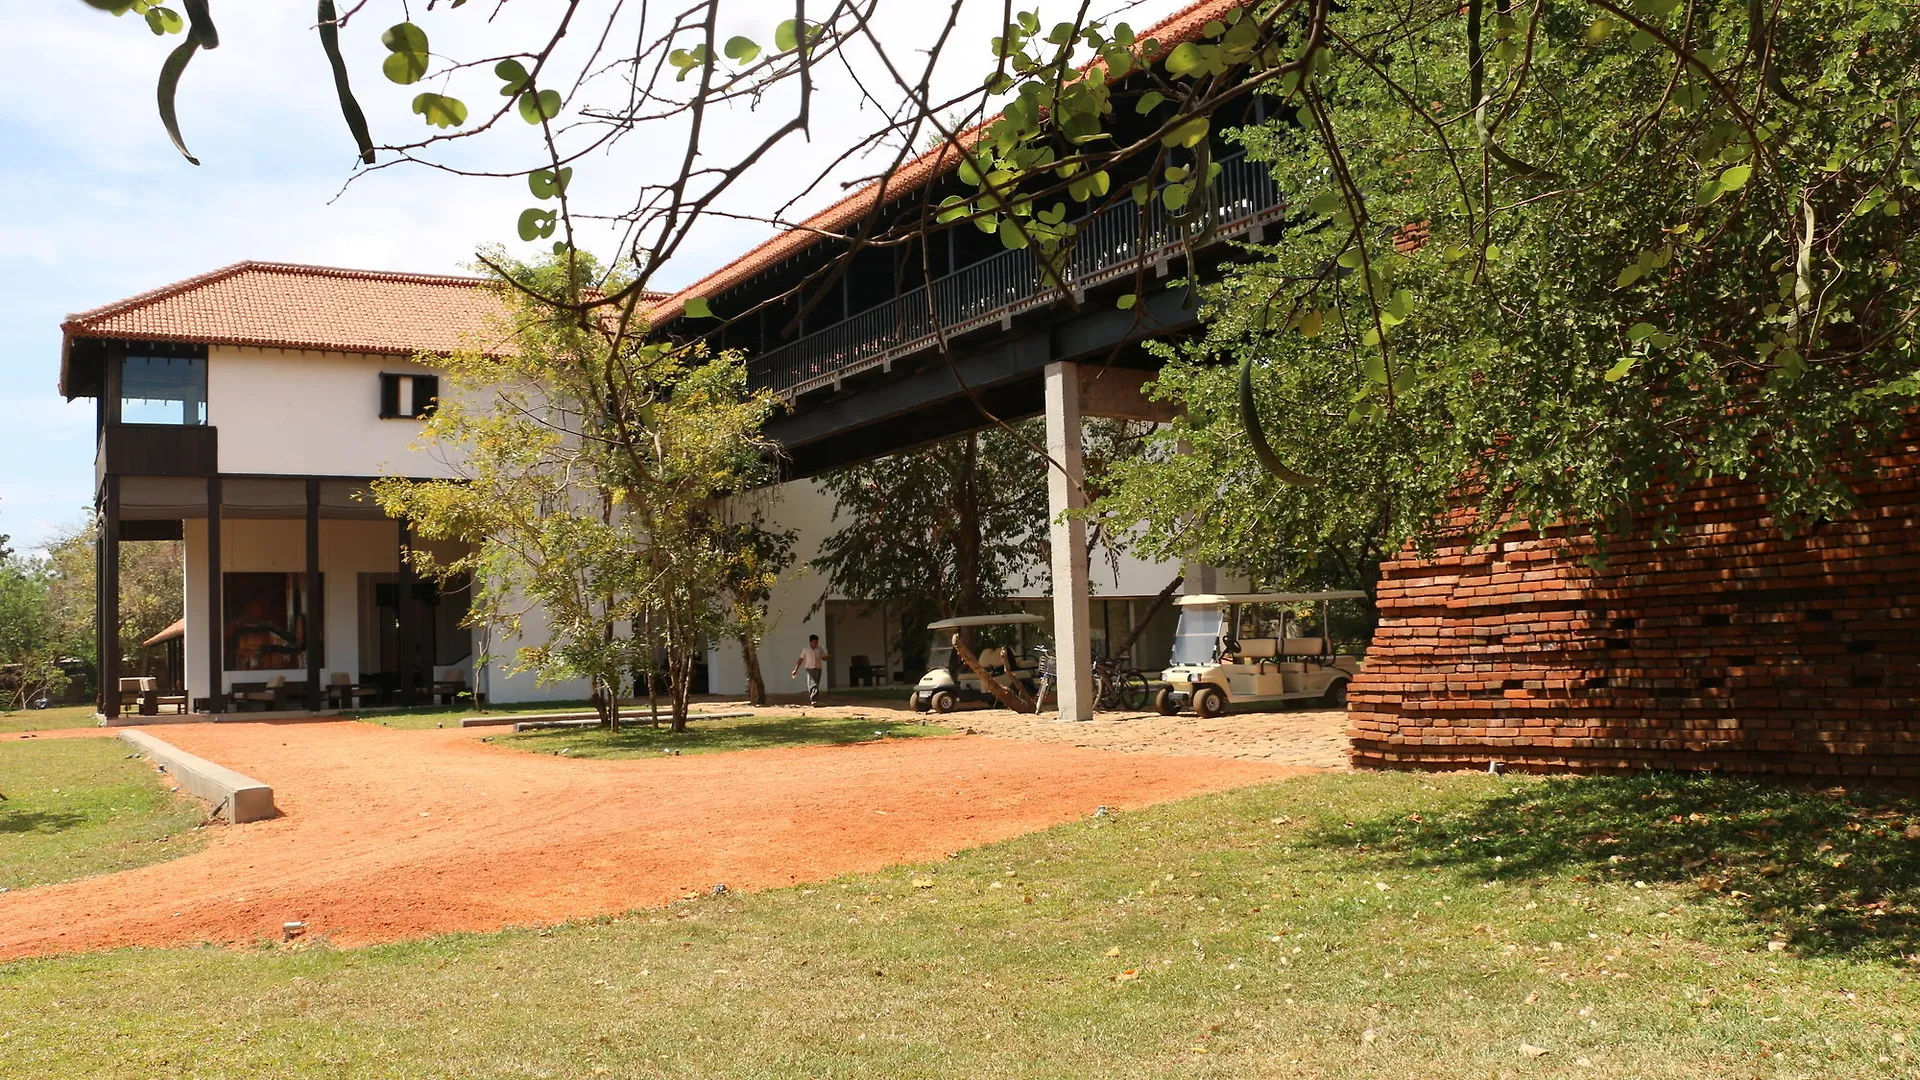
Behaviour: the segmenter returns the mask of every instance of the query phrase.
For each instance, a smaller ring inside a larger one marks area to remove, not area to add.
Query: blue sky
[[[511,239],[515,215],[529,203],[522,180],[456,179],[420,168],[385,169],[340,190],[353,169],[352,145],[332,100],[328,72],[311,30],[311,3],[284,0],[214,3],[223,47],[195,58],[182,81],[178,108],[187,142],[203,164],[196,169],[174,152],[156,118],[153,84],[161,58],[180,38],[155,39],[131,18],[113,19],[75,0],[37,0],[9,13],[0,64],[25,91],[0,117],[0,429],[0,532],[27,548],[84,519],[92,481],[92,403],[63,401],[56,391],[61,319],[66,315],[247,258],[433,272],[461,272],[478,245]],[[376,66],[384,53],[371,39],[387,23],[400,20],[399,4],[376,0],[344,37],[355,81],[379,142],[411,137],[420,122],[406,110],[414,89],[385,85]],[[813,144],[791,146],[740,193],[739,206],[765,209],[792,194],[788,186],[845,148],[833,141],[875,128],[874,115],[842,87]],[[676,159],[670,129],[581,166],[575,196],[615,203],[633,179]],[[476,6],[415,15],[450,55],[498,55],[503,24],[535,6],[506,6],[501,24],[471,18]],[[766,234],[764,225],[716,222],[663,276],[662,285],[682,284],[733,258]],[[741,0],[723,9],[723,32],[758,33],[792,13],[792,0]],[[977,80],[999,3],[982,3],[956,41],[967,45],[951,66]],[[892,0],[890,43],[925,39],[939,4]],[[467,160],[510,165],[527,149],[525,133],[507,132]],[[1182,5],[1168,0],[1118,6],[1137,27]],[[728,131],[743,140],[753,135],[754,116],[730,118]],[[816,205],[840,194],[829,185],[812,200]],[[477,108],[487,90],[463,93]],[[1043,11],[1077,6],[1046,0]]]

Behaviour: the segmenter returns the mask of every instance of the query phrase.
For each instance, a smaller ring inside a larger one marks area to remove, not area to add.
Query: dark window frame
[[[439,390],[439,377],[435,374],[382,372],[380,376],[379,419],[424,419],[431,415],[438,402]],[[405,388],[408,408],[403,409],[401,402],[403,385]]]

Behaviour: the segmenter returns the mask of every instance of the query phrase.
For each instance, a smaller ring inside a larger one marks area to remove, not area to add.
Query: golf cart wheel
[[[926,713],[928,710],[928,705],[917,691],[909,695],[909,702],[910,708],[917,713]]]
[[[943,714],[951,713],[956,705],[956,697],[952,692],[945,690],[935,691],[931,697],[929,705],[932,712]]]
[[[1154,705],[1159,714],[1166,716],[1178,715],[1179,707],[1175,701],[1171,690],[1163,688],[1154,697]]]
[[[1332,708],[1346,708],[1348,703],[1348,680],[1341,680],[1330,687],[1322,697],[1322,702],[1325,707]]]
[[[1222,714],[1226,703],[1224,695],[1217,687],[1207,685],[1196,688],[1193,694],[1193,705],[1195,716],[1202,718],[1211,718]]]

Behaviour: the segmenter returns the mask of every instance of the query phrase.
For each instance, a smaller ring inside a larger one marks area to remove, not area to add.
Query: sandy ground
[[[281,818],[221,830],[203,852],[132,871],[0,895],[0,959],[119,946],[278,940],[283,921],[304,921],[309,933],[348,946],[454,931],[548,923],[666,903],[717,883],[752,891],[920,860],[1084,817],[1099,805],[1129,808],[1305,772],[1300,768],[1211,757],[1116,753],[1019,739],[964,736],[608,762],[525,754],[480,742],[484,730],[399,731],[348,721],[172,725],[153,729],[169,743],[272,784]]]

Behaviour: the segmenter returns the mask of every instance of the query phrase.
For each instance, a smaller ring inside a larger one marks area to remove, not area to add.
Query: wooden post
[[[221,478],[217,475],[208,477],[208,529],[207,536],[208,622],[207,639],[209,651],[208,664],[209,678],[208,706],[211,713],[224,712],[222,683],[224,668],[224,614],[222,606],[223,587],[221,550],[222,528],[221,512],[222,492]]]
[[[306,560],[306,658],[307,680],[306,707],[308,711],[319,711],[323,702],[320,680],[322,672],[325,598],[322,594],[319,545],[320,527],[320,480],[309,478],[306,483],[306,521],[305,538]]]
[[[111,719],[120,715],[119,686],[121,645],[119,631],[119,568],[118,547],[120,508],[118,475],[108,474],[104,479],[103,513],[99,525],[99,540],[101,555],[100,591],[101,609],[98,634],[101,680],[104,698],[104,715]]]
[[[396,649],[398,656],[398,705],[415,705],[415,682],[412,664],[415,635],[413,594],[414,577],[410,559],[410,528],[407,520],[401,519],[397,523],[399,565],[397,579],[396,614],[397,618]]]

